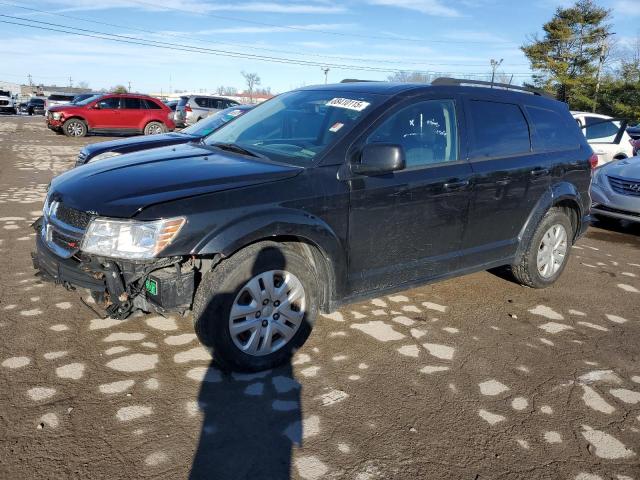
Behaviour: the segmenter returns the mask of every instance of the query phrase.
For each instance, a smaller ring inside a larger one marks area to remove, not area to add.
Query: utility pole
[[[33,87],[32,75],[30,74],[28,74],[28,78],[29,86],[32,87]]]
[[[71,88],[73,87],[73,83],[71,75],[69,78],[69,87]]]
[[[130,94],[131,90],[131,81],[128,81],[128,91]]]
[[[327,84],[328,74],[328,73],[330,70],[330,68],[328,67],[321,67],[321,69],[324,73],[325,79],[325,85]]]
[[[493,85],[496,71],[503,62],[503,59],[498,60],[492,59],[491,58],[490,63],[492,70],[491,84]]]
[[[597,108],[598,96],[600,85],[601,73],[604,62],[606,58],[607,50],[607,35],[614,35],[614,33],[604,33],[601,37],[600,53],[596,75],[596,83],[592,108],[592,111],[594,114]]]

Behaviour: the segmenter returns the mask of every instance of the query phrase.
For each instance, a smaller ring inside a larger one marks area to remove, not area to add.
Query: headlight
[[[149,259],[158,255],[175,238],[185,222],[185,217],[178,217],[154,221],[143,221],[115,220],[97,217],[93,219],[89,225],[83,239],[81,250],[85,252],[107,257],[127,259]]]
[[[55,120],[60,120],[60,119],[62,116],[63,115],[59,112],[53,112],[52,114],[52,118]]]
[[[122,155],[120,154],[122,153],[109,151],[110,152],[105,152],[97,155],[89,160],[87,163],[95,162],[117,156]]]

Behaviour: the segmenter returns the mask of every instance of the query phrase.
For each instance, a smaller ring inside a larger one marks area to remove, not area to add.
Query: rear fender
[[[584,201],[583,197],[573,184],[566,182],[561,182],[552,185],[538,201],[530,213],[518,236],[519,243],[515,258],[520,258],[526,247],[527,241],[533,234],[539,223],[549,209],[561,203],[568,203],[577,210],[578,215],[575,236],[577,236],[580,230],[580,224],[585,214]]]

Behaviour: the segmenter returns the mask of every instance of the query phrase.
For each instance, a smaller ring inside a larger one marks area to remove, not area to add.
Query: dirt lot
[[[640,227],[592,228],[573,250],[569,267],[555,288],[540,291],[524,288],[491,273],[481,273],[357,304],[320,318],[309,341],[286,368],[254,375],[225,375],[210,366],[210,357],[193,336],[190,318],[141,316],[123,321],[101,320],[79,301],[84,292],[68,292],[34,278],[29,255],[34,243],[30,223],[38,216],[49,179],[71,166],[82,143],[105,140],[99,136],[75,141],[46,130],[42,118],[0,117],[0,479],[122,478],[294,479],[484,479],[488,478],[561,479],[640,479]]]

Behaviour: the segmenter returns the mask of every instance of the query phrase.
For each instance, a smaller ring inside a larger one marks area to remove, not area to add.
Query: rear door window
[[[547,109],[538,107],[526,106],[526,110],[535,130],[534,147],[537,150],[562,150],[579,148],[579,142],[576,136],[574,120],[570,117],[561,115],[560,113]]]
[[[471,129],[473,140],[473,144],[470,150],[471,157],[477,159],[497,157],[504,157],[527,153],[531,151],[529,127],[524,115],[519,106],[515,104],[478,100],[472,100],[467,103],[471,122]]]
[[[123,108],[126,109],[132,109],[139,110],[142,108],[140,99],[138,98],[133,98],[127,97],[123,99]]]
[[[620,124],[618,122],[591,116],[585,116],[585,120],[586,128],[584,129],[587,140],[593,143],[613,143],[620,128]]]

